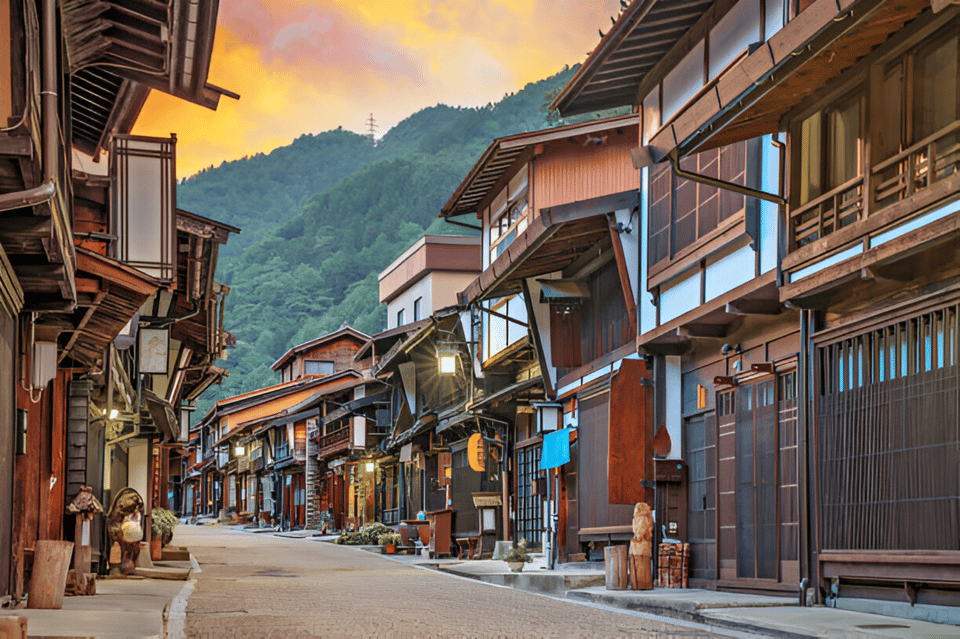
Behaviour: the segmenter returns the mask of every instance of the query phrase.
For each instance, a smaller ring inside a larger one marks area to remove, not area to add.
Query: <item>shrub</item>
[[[354,532],[343,532],[333,543],[348,545],[378,545],[380,542],[380,536],[389,533],[393,533],[392,529],[380,523],[369,524]]]
[[[151,515],[151,526],[152,538],[156,538],[160,539],[163,546],[168,545],[172,539],[174,530],[178,523],[178,519],[170,510],[160,507],[152,508]]]

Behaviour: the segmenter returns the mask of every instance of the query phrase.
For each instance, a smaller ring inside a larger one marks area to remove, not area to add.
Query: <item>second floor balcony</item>
[[[349,425],[345,427],[323,436],[318,439],[318,457],[325,458],[349,450],[352,442],[352,429]]]
[[[932,251],[955,235],[960,213],[960,110],[960,39],[955,21],[916,40],[918,44],[881,51],[865,73],[842,76],[825,98],[794,118],[791,124],[791,198],[786,223],[786,255],[782,263],[785,285],[781,298],[799,301],[825,293],[851,278],[894,279],[909,274],[908,258]]]

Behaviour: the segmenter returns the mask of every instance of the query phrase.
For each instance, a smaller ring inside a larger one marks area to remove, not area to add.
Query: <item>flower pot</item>
[[[508,565],[512,573],[513,572],[521,572],[524,566],[525,562],[508,562]]]
[[[162,541],[159,539],[152,539],[150,543],[150,555],[152,561],[160,561],[162,558]]]
[[[384,550],[385,554],[395,554],[396,552],[396,544],[387,544],[384,546]]]

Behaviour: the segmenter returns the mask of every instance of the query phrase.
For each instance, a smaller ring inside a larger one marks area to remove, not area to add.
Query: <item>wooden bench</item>
[[[457,558],[463,558],[464,552],[467,552],[467,559],[479,559],[481,553],[480,540],[480,533],[475,531],[464,533],[457,533],[453,535],[454,539],[457,543],[460,550]]]

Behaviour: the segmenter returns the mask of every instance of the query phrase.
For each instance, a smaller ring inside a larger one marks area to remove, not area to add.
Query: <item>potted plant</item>
[[[395,554],[397,545],[401,543],[401,536],[397,533],[390,532],[380,535],[379,540],[380,545],[384,548],[384,554]]]
[[[151,559],[158,562],[162,557],[162,547],[168,545],[172,539],[174,530],[178,522],[177,518],[170,510],[160,507],[152,508],[151,515]]]
[[[533,561],[525,547],[518,546],[510,548],[503,556],[502,560],[506,562],[512,572],[518,572],[522,571],[524,564]]]

